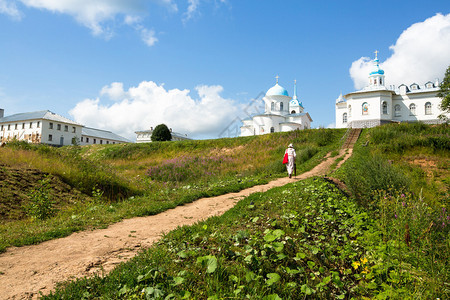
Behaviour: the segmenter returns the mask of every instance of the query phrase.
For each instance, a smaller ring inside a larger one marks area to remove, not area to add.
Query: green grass
[[[34,244],[54,238],[65,236],[75,231],[105,227],[124,218],[151,215],[203,197],[209,197],[241,190],[256,185],[266,183],[270,180],[285,175],[285,168],[281,162],[286,145],[293,142],[301,158],[297,168],[298,173],[306,171],[318,164],[326,153],[337,148],[339,139],[344,132],[340,130],[320,129],[243,138],[176,142],[160,142],[145,144],[101,145],[86,147],[73,147],[53,148],[46,146],[35,146],[23,143],[13,143],[4,148],[0,148],[0,161],[7,165],[18,167],[32,167],[60,177],[66,182],[81,190],[92,198],[98,199],[89,201],[73,201],[56,211],[54,216],[45,220],[22,219],[13,221],[1,221],[0,226],[0,253],[8,247]],[[159,170],[159,177],[153,178],[147,175],[152,168]],[[184,160],[184,166],[177,165]],[[206,159],[206,164],[198,163]]]

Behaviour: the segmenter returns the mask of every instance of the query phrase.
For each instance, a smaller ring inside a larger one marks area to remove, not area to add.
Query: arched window
[[[367,115],[369,114],[368,109],[368,103],[366,102],[365,101],[362,105],[362,115]]]
[[[273,101],[271,104],[271,111],[274,111],[275,109],[275,104]]]
[[[284,104],[282,101],[280,104],[280,111],[283,111],[284,105]]]
[[[270,130],[271,133],[274,133],[275,131],[274,127],[271,127]]]
[[[351,117],[352,113],[352,109],[350,104],[348,107],[348,116]]]
[[[382,113],[386,115],[387,113],[388,115],[388,106],[386,101],[383,101],[382,106]]]
[[[398,104],[396,104],[394,108],[395,113],[395,117],[400,117],[401,115],[401,106]]]
[[[293,110],[292,109],[291,114],[295,114],[296,112],[297,111]]]
[[[347,113],[344,113],[343,116],[343,123],[347,123]]]
[[[412,116],[416,115],[416,107],[414,103],[412,103],[412,105],[411,103],[409,107],[410,111],[410,115],[414,115]]]
[[[432,107],[430,102],[427,102],[425,105],[425,114],[427,115],[431,115],[432,113],[432,109],[431,109]]]

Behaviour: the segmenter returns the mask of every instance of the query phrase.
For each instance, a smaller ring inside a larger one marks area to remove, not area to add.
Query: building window
[[[4,129],[4,125],[1,125],[1,131],[5,130]]]
[[[72,133],[76,133],[76,127],[72,127]]]
[[[383,101],[382,106],[382,113],[386,115],[388,114],[388,106],[386,101]]]
[[[270,130],[271,133],[274,133],[275,131],[274,127],[271,127]]]
[[[377,79],[375,77],[374,81],[374,85],[377,85]]]
[[[409,107],[410,111],[410,115],[414,116],[415,114],[416,116],[416,107],[414,103],[412,103],[412,105],[411,103]]]
[[[367,115],[369,114],[368,109],[368,103],[366,102],[365,101],[362,105],[362,115]]]
[[[81,137],[81,142],[83,142],[83,137]]]
[[[273,101],[271,104],[271,110],[274,111],[275,109],[275,104]]]
[[[22,123],[22,129],[25,129],[25,123]]]
[[[397,105],[395,105],[394,109],[395,113],[395,117],[400,117],[401,115],[401,107],[398,103]]]
[[[65,125],[64,127],[64,131],[67,132],[68,132],[68,125]]]
[[[57,124],[57,130],[61,130],[61,124]]]
[[[49,134],[48,139],[48,141],[52,141],[52,136],[53,135]]]
[[[8,124],[8,132],[10,130],[11,126],[12,125]]]
[[[103,144],[103,140],[100,140],[100,144]]]
[[[349,105],[348,108],[348,117],[351,117],[352,111],[351,105]]]
[[[430,115],[432,114],[431,103],[429,102],[428,101],[425,105],[425,113],[426,115]]]
[[[291,114],[295,114],[296,112],[297,111],[293,110],[292,109]]]
[[[380,85],[382,85],[382,78],[380,78],[379,81],[380,81]]]
[[[109,144],[109,141],[105,142],[108,144]]]
[[[93,144],[96,144],[96,139],[94,137],[93,141]]]
[[[40,121],[38,121],[37,124],[37,128],[40,128]]]
[[[284,103],[282,101],[280,104],[280,111],[283,111],[284,107]]]
[[[86,137],[86,143],[89,143],[89,139],[90,138]]]
[[[53,124],[51,121],[49,124],[49,129],[53,129]]]
[[[347,123],[347,113],[344,113],[343,116],[343,123]]]
[[[29,123],[29,127],[31,130],[32,126],[32,122]]]
[[[18,124],[15,124],[15,130],[19,129],[18,128]]]

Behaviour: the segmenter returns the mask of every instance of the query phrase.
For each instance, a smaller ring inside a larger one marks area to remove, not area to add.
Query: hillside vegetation
[[[449,130],[447,126],[428,126],[421,124],[400,124],[364,130],[354,150],[354,156],[332,175],[347,183],[347,191],[338,190],[334,185],[320,178],[313,178],[249,196],[222,216],[211,218],[194,226],[185,226],[169,233],[156,245],[104,276],[100,275],[61,284],[59,288],[45,299],[79,298],[90,299],[266,299],[446,299],[450,297],[449,255],[450,251],[449,238],[450,218],[448,213],[449,169]]]
[[[243,138],[228,138],[224,139],[174,142],[157,142],[145,144],[96,145],[79,147],[75,146],[58,148],[14,142],[0,149],[1,208],[0,221],[0,251],[4,251],[6,247],[32,244],[67,235],[75,231],[91,228],[101,228],[125,218],[155,214],[182,204],[201,198],[237,191],[285,175],[285,169],[281,162],[285,148],[290,142],[295,144],[299,159],[297,168],[299,173],[312,168],[330,151],[338,148],[345,130],[318,129]]]

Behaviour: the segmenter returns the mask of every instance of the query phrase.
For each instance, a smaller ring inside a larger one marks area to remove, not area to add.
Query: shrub
[[[36,219],[44,220],[54,215],[55,212],[54,203],[52,200],[50,193],[50,177],[46,177],[45,179],[39,181],[39,186],[31,193],[30,198],[30,202],[26,208],[28,215]]]

